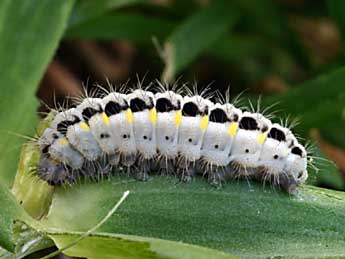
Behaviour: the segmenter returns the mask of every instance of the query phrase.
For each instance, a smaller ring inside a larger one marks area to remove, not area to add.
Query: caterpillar
[[[308,176],[307,167],[307,153],[305,147],[300,144],[290,128],[273,122],[261,113],[238,108],[226,98],[220,98],[214,103],[202,94],[183,94],[175,88],[171,89],[158,83],[154,93],[148,89],[137,88],[126,93],[121,90],[105,90],[93,96],[86,97],[73,108],[57,111],[52,121],[37,141],[41,154],[36,174],[51,185],[71,184],[81,177],[99,178],[99,176],[110,175],[114,168],[129,172],[136,178],[143,181],[148,180],[150,172],[157,171],[168,174],[177,174],[183,182],[191,182],[194,176],[199,174],[207,177],[209,184],[220,187],[224,181],[243,178],[267,182],[280,187],[289,193],[293,193],[299,185],[305,182]]]

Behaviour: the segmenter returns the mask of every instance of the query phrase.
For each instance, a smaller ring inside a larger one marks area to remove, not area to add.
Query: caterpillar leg
[[[280,171],[273,173],[267,170],[267,168],[261,168],[260,171],[260,175],[261,179],[258,179],[264,182],[268,182],[275,186],[279,188],[281,188],[285,191],[290,194],[294,194],[296,192],[298,184],[298,180],[296,180],[294,176],[283,171]]]
[[[136,160],[136,155],[135,153],[132,153],[128,154],[123,154],[122,153],[121,158],[120,160],[122,165],[126,167],[130,167],[130,166],[134,165],[134,164]]]
[[[178,165],[178,172],[181,178],[181,181],[186,183],[190,183],[192,181],[193,177],[195,174],[195,169],[194,164],[196,163],[189,161],[184,161]]]
[[[110,164],[114,166],[118,166],[120,164],[120,160],[121,156],[119,152],[116,152],[112,154],[109,154],[108,159]]]
[[[149,174],[148,174],[151,168],[151,161],[148,159],[143,159],[138,163],[136,167],[135,178],[138,180],[143,181],[147,181],[149,178]]]
[[[160,160],[157,165],[157,169],[158,169],[160,174],[163,175],[171,175],[176,174],[176,168],[175,161],[176,160],[167,158],[167,159]]]
[[[214,170],[211,170],[208,174],[208,183],[213,186],[217,187],[221,187],[223,182],[225,181],[225,173],[224,168],[220,166],[216,166]]]
[[[50,185],[56,186],[61,185],[65,183],[70,183],[74,182],[75,179],[72,174],[65,165],[54,160],[49,156],[45,154],[42,154],[40,158],[37,172],[39,177],[43,180],[47,181]]]

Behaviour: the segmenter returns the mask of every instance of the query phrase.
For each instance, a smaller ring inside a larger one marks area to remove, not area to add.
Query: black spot
[[[57,131],[64,135],[66,135],[68,127],[74,124],[73,121],[65,120],[66,121],[61,121],[57,126]]]
[[[217,144],[213,147],[216,149],[220,148],[219,147]]]
[[[42,151],[43,154],[48,153],[50,145],[48,145],[44,147]]]
[[[146,109],[150,109],[150,105],[147,105],[144,100],[143,100],[139,98],[135,98],[130,101],[130,108],[132,112],[137,112],[144,111]]]
[[[100,134],[100,136],[101,139],[108,138],[111,136],[107,133],[104,133]]]
[[[208,115],[209,107],[207,106],[205,106],[203,113],[202,111],[202,116],[207,115]]]
[[[53,139],[58,139],[60,137],[58,135],[54,133],[55,134],[52,134]]]
[[[264,126],[263,126],[261,130],[262,132],[266,132],[268,130],[268,126],[266,125]]]
[[[104,112],[105,112],[107,116],[115,115],[121,112],[123,109],[121,105],[112,101],[111,101],[107,103],[105,107]]]
[[[198,107],[195,103],[191,102],[190,102],[183,104],[182,114],[183,116],[196,117],[197,115],[201,115],[202,117],[203,113],[198,109]]]
[[[249,149],[245,149],[245,153],[249,153]]]
[[[88,107],[86,108],[82,111],[82,115],[85,122],[89,122],[87,121],[94,115],[100,112],[101,111],[91,107]]]
[[[274,155],[273,157],[274,159],[278,159],[279,156],[278,155]]]
[[[146,134],[145,136],[144,134],[143,139],[145,139],[146,141],[147,138]]]
[[[240,121],[239,126],[240,129],[251,130],[257,130],[258,126],[257,122],[254,118],[250,117],[242,117]]]
[[[227,117],[226,112],[225,114],[224,110],[218,108],[213,110],[212,110],[210,114],[210,116],[209,118],[211,122],[224,123],[229,121],[229,119]]]
[[[189,138],[188,141],[191,142],[192,142],[192,138]]]
[[[240,119],[239,118],[238,114],[233,114],[232,119],[235,123],[236,122]]]
[[[283,131],[282,131],[278,129],[273,127],[272,129],[271,127],[270,133],[269,131],[268,137],[271,138],[275,139],[279,141],[286,141],[286,137]]]
[[[158,98],[156,102],[156,106],[157,112],[169,112],[175,110],[177,110],[177,108],[173,106],[173,105],[170,100],[169,100],[166,98]]]
[[[126,139],[127,137],[126,133],[125,135],[124,133],[123,138]]]
[[[302,157],[302,153],[303,153],[301,149],[298,147],[294,147],[291,151],[291,153],[298,155],[301,157]]]
[[[165,139],[168,140],[169,140],[169,136],[165,136]]]

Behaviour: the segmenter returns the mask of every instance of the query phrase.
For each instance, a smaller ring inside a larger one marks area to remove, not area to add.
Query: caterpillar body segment
[[[127,96],[128,104],[129,102],[131,113],[132,111],[133,129],[134,139],[136,144],[137,154],[138,157],[136,163],[136,173],[135,175],[137,179],[145,181],[148,179],[148,172],[151,170],[152,166],[151,160],[155,157],[157,153],[155,128],[157,119],[156,116],[156,112],[154,104],[154,96],[152,92],[141,90],[143,89],[137,89]]]
[[[192,97],[188,96],[184,96],[181,110],[182,114],[181,123],[179,128],[178,139],[178,151],[180,155],[177,164],[179,170],[183,181],[187,182],[191,181],[192,177],[195,173],[196,162],[201,158],[201,149],[205,132],[206,132],[208,125],[209,117],[208,119],[208,114],[210,106],[213,106],[213,103],[205,99],[198,95]]]
[[[217,185],[222,181],[224,181],[225,173],[225,167],[231,162],[231,152],[234,141],[237,134],[240,118],[242,114],[241,110],[236,108],[230,104],[220,104],[218,103],[209,109],[209,119],[208,126],[205,133],[201,150],[203,167],[203,171],[208,173],[210,183]]]
[[[253,176],[257,173],[257,169],[261,152],[267,137],[268,131],[271,126],[271,122],[261,114],[257,113],[244,112],[239,122],[239,128],[236,134],[236,140],[233,145],[231,152],[230,161],[230,173],[235,178],[240,177],[249,178]]]
[[[137,151],[133,125],[133,116],[127,100],[127,96],[123,94],[116,92],[112,92],[103,98],[103,102],[104,112],[106,116],[103,117],[109,125],[108,127],[110,131],[109,134],[108,141],[114,141],[116,145],[113,150],[108,156],[110,164],[114,166],[119,166],[120,163],[127,167],[132,165],[135,163],[137,155]],[[106,135],[106,132],[102,133]]]
[[[293,192],[297,186],[305,182],[308,176],[307,169],[307,154],[305,149],[296,139],[291,130],[271,121],[261,114],[241,110],[229,103],[215,103],[198,95],[184,97],[174,91],[166,90],[155,93],[140,89],[127,93],[111,92],[101,98],[86,98],[76,107],[57,113],[49,128],[46,129],[37,142],[42,153],[38,168],[38,175],[52,185],[62,184],[72,182],[81,175],[97,179],[111,172],[112,168],[123,169],[129,168],[139,180],[147,180],[150,171],[157,170],[169,173],[178,173],[183,181],[189,182],[196,172],[207,175],[210,183],[218,186],[226,180],[239,178],[254,179],[280,186],[289,192]]]
[[[182,96],[172,91],[168,91],[161,93],[156,93],[155,98],[155,106],[157,114],[156,131],[156,140],[158,156],[158,166],[160,170],[168,173],[174,171],[174,163],[178,155],[178,139],[179,129],[182,119],[182,113],[181,109],[182,101]]]
[[[270,128],[262,148],[260,155],[259,161],[259,165],[262,169],[263,176],[263,180],[271,177],[274,181],[279,180],[279,176],[285,173],[285,167],[287,163],[287,158],[289,154],[292,147],[297,140],[289,129],[281,126],[275,123]]]

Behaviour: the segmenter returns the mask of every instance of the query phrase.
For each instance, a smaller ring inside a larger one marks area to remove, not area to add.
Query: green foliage
[[[163,57],[165,61],[165,69],[162,76],[163,81],[169,82],[172,81],[175,75],[188,65],[199,55],[213,43],[217,41],[221,36],[225,34],[230,27],[235,23],[237,17],[236,10],[229,4],[225,1],[215,1],[215,3],[209,7],[196,13],[181,24],[169,37],[165,43]]]
[[[101,184],[85,183],[69,188],[56,190],[48,218],[41,223],[48,228],[59,228],[61,232],[72,231],[85,231],[99,221],[126,190],[131,190],[131,194],[115,215],[108,220],[98,231],[102,233],[117,233],[179,241],[199,245],[216,249],[245,258],[256,258],[276,256],[281,255],[285,257],[306,257],[324,258],[330,256],[345,256],[345,244],[343,239],[338,237],[345,235],[344,219],[345,211],[343,204],[345,197],[343,193],[308,187],[303,188],[296,197],[286,195],[268,186],[264,188],[260,185],[254,184],[250,187],[246,182],[229,184],[221,189],[215,189],[211,187],[203,180],[195,180],[191,185],[177,184],[176,178],[156,177],[146,183],[116,177],[109,182],[107,181]],[[80,221],[79,215],[83,215],[83,221]],[[75,208],[68,210],[64,208]]]
[[[1,87],[0,116],[1,125],[0,132],[1,136],[0,143],[0,182],[9,185],[13,180],[15,171],[19,156],[20,147],[24,140],[14,134],[32,135],[37,123],[37,118],[36,111],[38,102],[35,97],[35,93],[38,84],[45,70],[57,47],[64,30],[67,21],[74,2],[73,0],[61,1],[43,1],[39,0],[31,1],[6,0],[0,2],[0,36],[1,40],[0,49],[0,64],[1,70],[0,83]]]
[[[172,30],[176,26],[171,22],[153,17],[149,17],[141,15],[121,14],[112,14],[108,15],[104,15],[87,21],[83,23],[69,28],[66,32],[66,37],[73,39],[93,39],[110,40],[114,38],[129,40],[138,44],[144,44],[148,45],[152,44],[152,36],[160,40],[165,38]],[[129,31],[128,28],[134,28]]]
[[[113,235],[95,235],[88,237],[70,249],[66,250],[66,255],[99,259],[110,258],[114,258],[114,254],[119,259],[135,258],[150,259],[206,259],[210,258],[223,259],[234,259],[239,258],[218,251],[197,246],[189,245],[179,242],[174,242],[165,240],[125,235]],[[58,247],[63,247],[74,241],[78,236],[78,234],[50,234],[49,236],[54,240]]]
[[[30,217],[26,213],[24,209],[19,205],[14,197],[7,188],[1,185],[0,188],[0,202],[1,206],[0,215],[0,246],[9,251],[14,251],[15,247],[15,241],[13,235],[12,228],[13,230],[13,224],[15,220],[20,220],[28,222],[32,221]]]

